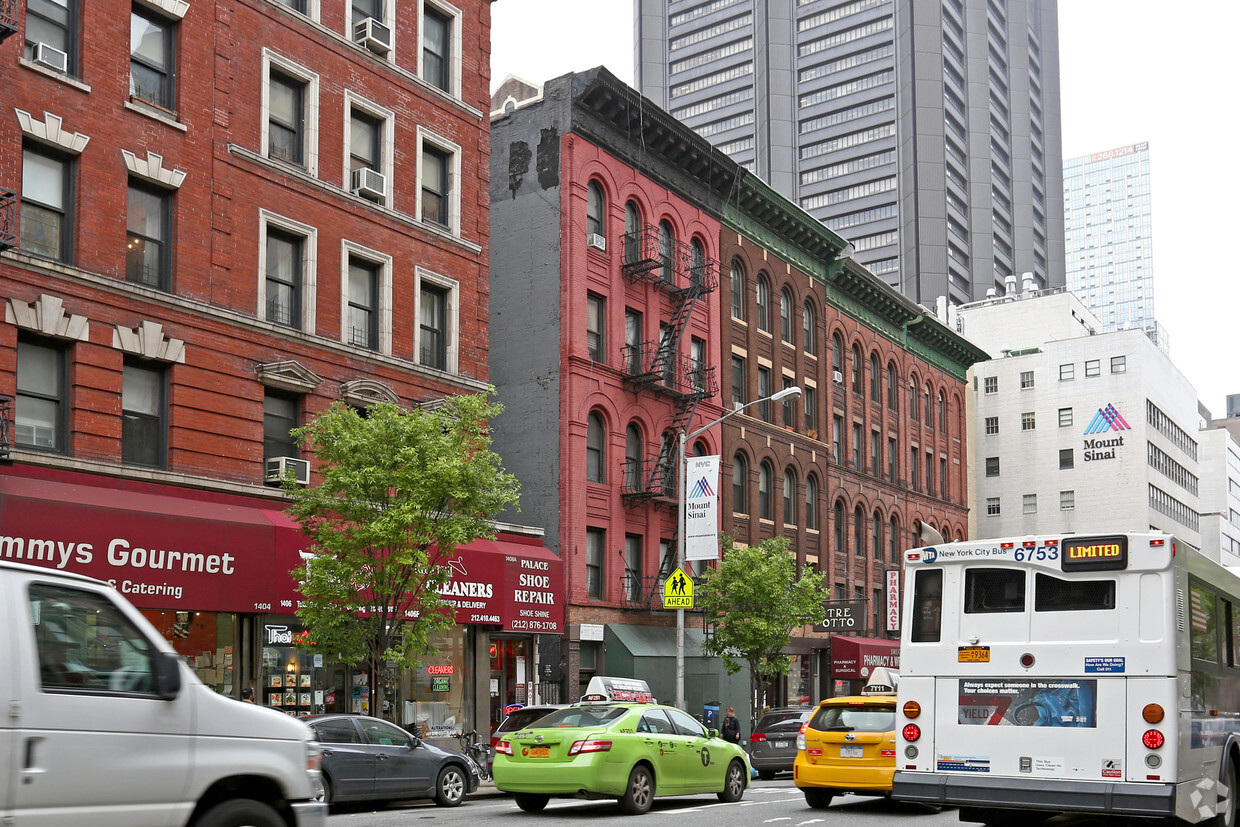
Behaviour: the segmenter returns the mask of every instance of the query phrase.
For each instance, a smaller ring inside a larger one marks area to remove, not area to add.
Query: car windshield
[[[885,732],[895,729],[895,710],[893,706],[868,705],[834,705],[818,709],[809,727],[818,731],[850,731]]]
[[[499,727],[499,731],[513,731],[529,727],[553,711],[543,708],[523,709],[513,711]]]
[[[555,711],[538,721],[539,728],[566,727],[583,728],[609,725],[629,711],[627,707],[611,706],[590,706],[588,707],[573,707]]]

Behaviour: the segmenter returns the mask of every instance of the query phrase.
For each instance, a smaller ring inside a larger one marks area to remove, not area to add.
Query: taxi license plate
[[[774,747],[778,749],[782,749],[787,748],[789,742],[785,741],[776,741],[772,743],[774,743]]]
[[[864,748],[861,746],[841,746],[840,753],[842,758],[862,758],[864,754]]]
[[[965,663],[985,663],[990,661],[990,647],[986,646],[963,646],[958,648],[958,662]]]
[[[550,747],[532,747],[529,751],[529,756],[532,758],[550,758]]]

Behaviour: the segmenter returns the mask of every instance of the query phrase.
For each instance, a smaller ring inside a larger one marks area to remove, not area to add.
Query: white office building
[[[968,409],[970,492],[970,537],[980,538],[1041,533],[1084,533],[1155,529],[1172,533],[1195,547],[1202,548],[1202,471],[1197,394],[1191,384],[1141,329],[1103,333],[1100,321],[1071,292],[1030,290],[948,310],[948,323],[992,355],[992,360],[973,365]]]

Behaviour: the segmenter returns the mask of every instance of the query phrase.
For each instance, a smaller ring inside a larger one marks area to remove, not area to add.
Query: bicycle
[[[461,752],[473,761],[478,768],[480,777],[483,781],[491,778],[489,762],[489,746],[480,742],[477,731],[475,730],[467,733],[459,733],[457,737],[461,745]]]

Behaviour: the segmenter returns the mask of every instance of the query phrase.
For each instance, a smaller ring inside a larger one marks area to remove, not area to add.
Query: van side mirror
[[[153,663],[156,696],[164,700],[173,700],[179,693],[182,686],[182,676],[180,670],[180,655],[172,652],[157,652]]]

